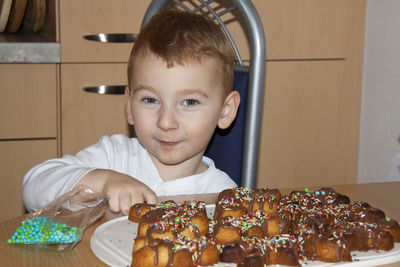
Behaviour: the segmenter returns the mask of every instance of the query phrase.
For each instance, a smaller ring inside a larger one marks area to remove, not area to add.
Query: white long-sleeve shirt
[[[30,211],[38,210],[54,199],[66,192],[71,190],[80,180],[84,176],[90,171],[96,169],[110,169],[131,176],[145,184],[156,193],[157,196],[220,192],[224,189],[231,188],[236,186],[235,182],[224,172],[216,168],[213,161],[207,157],[203,157],[203,162],[208,168],[205,172],[198,174],[169,181],[163,181],[148,154],[136,138],[129,138],[123,135],[114,135],[112,136],[104,136],[100,138],[99,142],[79,152],[74,156],[70,155],[66,155],[61,158],[48,160],[34,167],[26,173],[23,182],[23,198],[26,208]]]

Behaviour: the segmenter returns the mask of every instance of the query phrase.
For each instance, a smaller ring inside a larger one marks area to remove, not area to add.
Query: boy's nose
[[[162,108],[160,111],[158,122],[158,127],[166,131],[169,130],[178,128],[178,124],[174,110],[171,108]]]

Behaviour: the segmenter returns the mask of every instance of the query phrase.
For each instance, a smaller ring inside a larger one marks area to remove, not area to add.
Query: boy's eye
[[[158,100],[154,98],[146,97],[145,99],[144,97],[142,101],[145,103],[152,104],[157,104],[158,102]]]
[[[188,100],[184,100],[183,103],[184,105],[188,106],[195,105],[199,103],[197,100],[191,99],[186,99]]]

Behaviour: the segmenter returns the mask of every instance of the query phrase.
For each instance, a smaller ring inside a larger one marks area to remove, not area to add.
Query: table
[[[90,249],[90,238],[96,227],[108,220],[115,218],[122,215],[112,213],[111,211],[107,211],[104,217],[88,228],[83,235],[82,239],[72,251],[64,252],[35,252],[17,248],[12,248],[5,246],[0,246],[0,266],[51,266],[55,265],[60,266],[107,266],[97,258]],[[400,222],[400,182],[390,182],[388,183],[378,183],[330,186],[338,192],[349,196],[352,201],[361,200],[368,202],[372,206],[382,209],[387,215]],[[22,216],[0,223],[0,242],[4,243],[12,234],[18,226],[23,217]],[[202,194],[200,195],[192,195],[168,197],[160,197],[159,201],[169,200],[172,199],[176,201],[191,200],[203,200],[208,204],[214,203],[218,194]],[[294,189],[305,189],[303,188],[288,188],[279,190],[283,193],[288,193]],[[400,263],[394,263],[384,266],[400,266]],[[317,188],[308,188],[312,190]]]

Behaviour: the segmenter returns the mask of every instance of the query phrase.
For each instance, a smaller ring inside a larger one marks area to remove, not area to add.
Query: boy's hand
[[[154,204],[157,203],[157,198],[154,192],[143,183],[127,175],[119,173],[116,173],[116,175],[107,181],[104,185],[103,191],[108,199],[109,205],[111,210],[115,212],[123,211],[121,212],[125,215],[128,214],[131,206],[136,203],[141,203],[146,202],[150,204]]]
[[[90,172],[80,180],[79,184],[83,184],[96,191],[102,192],[107,196],[110,208],[113,212],[117,212],[121,211],[124,215],[128,214],[131,206],[136,203],[141,203],[146,202],[150,204],[154,204],[157,203],[157,198],[154,192],[148,187],[146,185],[130,176],[110,170],[105,170],[97,169]]]

